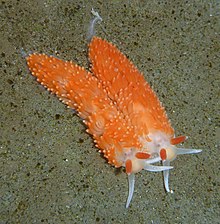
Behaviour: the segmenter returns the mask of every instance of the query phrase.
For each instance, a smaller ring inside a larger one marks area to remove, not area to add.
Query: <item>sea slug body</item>
[[[27,57],[27,63],[32,75],[36,77],[38,82],[44,86],[51,92],[57,95],[61,101],[76,111],[88,128],[87,131],[92,136],[97,147],[107,160],[109,164],[119,167],[124,166],[128,176],[129,188],[129,192],[126,207],[128,207],[131,201],[134,192],[135,174],[142,170],[155,171],[163,171],[165,189],[168,193],[170,191],[168,181],[169,177],[170,163],[178,154],[189,154],[202,152],[201,150],[191,149],[177,148],[176,145],[185,141],[187,137],[183,136],[175,137],[173,129],[164,109],[156,95],[137,68],[112,44],[98,37],[93,37],[89,45],[89,57],[91,64],[91,70],[90,72],[70,61],[65,61],[43,54],[32,54]],[[162,166],[151,165],[162,160]]]

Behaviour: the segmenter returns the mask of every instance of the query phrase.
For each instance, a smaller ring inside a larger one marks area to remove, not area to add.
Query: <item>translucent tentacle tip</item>
[[[92,19],[90,23],[89,30],[88,28],[88,33],[87,37],[88,41],[91,41],[92,37],[95,36],[95,27],[96,23],[101,22],[102,22],[103,19],[102,18],[97,11],[96,11],[92,8],[91,12],[93,16],[94,16],[96,17]]]

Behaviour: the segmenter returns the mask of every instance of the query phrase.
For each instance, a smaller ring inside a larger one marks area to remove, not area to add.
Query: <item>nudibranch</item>
[[[93,138],[96,146],[110,164],[116,167],[124,167],[128,176],[129,190],[126,207],[130,205],[134,190],[135,174],[142,170],[155,171],[163,171],[164,183],[166,191],[170,192],[168,181],[169,177],[169,170],[173,168],[170,164],[179,154],[187,154],[198,153],[202,150],[179,148],[176,145],[186,141],[186,136],[175,137],[174,131],[164,109],[156,95],[144,78],[144,77],[133,64],[133,63],[112,44],[98,37],[93,37],[89,45],[89,57],[91,64],[91,70],[88,71],[71,61],[64,61],[52,56],[48,56],[44,54],[32,54],[27,57],[27,63],[32,75],[36,77],[39,82],[51,92],[57,95],[61,101],[78,113],[87,127],[87,131]],[[156,165],[154,164],[162,161],[162,165]]]

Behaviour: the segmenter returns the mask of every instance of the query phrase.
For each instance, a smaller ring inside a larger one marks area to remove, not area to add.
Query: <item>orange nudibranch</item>
[[[91,134],[97,147],[107,160],[108,162],[116,167],[125,167],[129,182],[129,193],[126,205],[128,207],[132,198],[134,189],[134,174],[144,169],[150,171],[163,171],[165,188],[169,192],[169,186],[168,182],[170,165],[170,161],[174,160],[178,154],[188,154],[201,152],[201,150],[177,148],[175,145],[183,142],[186,138],[185,136],[175,137],[173,129],[167,116],[164,108],[156,95],[137,68],[112,44],[98,37],[93,37],[89,45],[89,57],[91,64],[91,72],[88,71],[71,61],[64,61],[52,56],[48,56],[44,54],[32,54],[27,57],[27,63],[32,75],[36,77],[38,82],[44,86],[51,92],[57,95],[61,101],[65,103],[68,107],[73,108],[83,120],[86,126],[88,127],[87,132]],[[151,165],[153,164],[162,161],[162,166]]]

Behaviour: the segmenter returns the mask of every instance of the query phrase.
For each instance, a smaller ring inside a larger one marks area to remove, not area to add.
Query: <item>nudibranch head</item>
[[[165,188],[167,192],[173,192],[169,188],[169,170],[173,168],[169,163],[174,160],[179,154],[189,154],[198,153],[202,151],[198,149],[191,149],[177,148],[176,145],[182,143],[188,138],[185,136],[174,137],[160,131],[154,131],[144,137],[141,137],[140,140],[143,146],[142,150],[130,150],[130,153],[126,154],[125,164],[124,165],[126,169],[126,173],[128,174],[129,189],[128,200],[127,198],[126,208],[128,207],[132,199],[133,193],[134,192],[135,174],[143,169],[150,171],[156,172],[163,171],[164,183]],[[151,164],[162,161],[162,166],[151,165]]]
[[[124,153],[124,165],[126,169],[126,174],[136,173],[142,170],[143,169],[153,171],[161,171],[161,167],[155,166],[149,166],[149,164],[156,163],[156,162],[168,160],[171,161],[175,159],[177,155],[177,150],[176,146],[171,143],[171,136],[168,135],[159,131],[155,132],[153,132],[145,136],[140,137],[139,141],[140,140],[142,147],[137,149],[135,148],[127,149]]]

